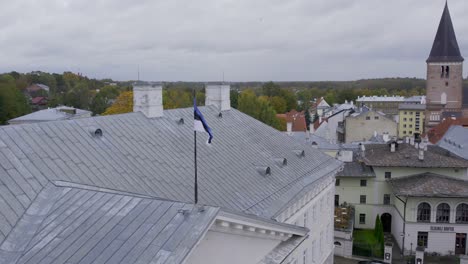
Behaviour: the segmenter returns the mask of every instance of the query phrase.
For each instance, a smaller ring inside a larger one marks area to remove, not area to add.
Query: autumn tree
[[[133,110],[133,92],[131,91],[125,91],[120,94],[116,99],[114,103],[108,108],[106,110],[102,115],[109,115],[126,113],[134,111]]]

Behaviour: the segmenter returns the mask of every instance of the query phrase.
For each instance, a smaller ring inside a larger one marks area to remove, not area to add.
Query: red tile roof
[[[464,127],[468,127],[468,118],[464,117],[465,118],[452,119],[454,118],[447,118],[440,123],[436,126],[432,128],[426,133],[430,142],[434,144],[436,144],[445,134],[452,125],[460,125]]]
[[[35,105],[40,104],[46,104],[47,102],[47,98],[45,97],[34,97],[33,99],[32,97],[31,103]]]
[[[304,111],[299,112],[293,109],[293,110],[284,114],[277,114],[276,116],[281,119],[286,120],[287,123],[292,123],[292,132],[303,132],[307,130],[307,128]]]

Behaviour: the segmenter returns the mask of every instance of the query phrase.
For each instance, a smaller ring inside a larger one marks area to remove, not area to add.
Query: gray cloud
[[[197,81],[220,80],[224,71],[227,80],[239,81],[260,80],[344,80],[390,76],[425,77],[425,60],[429,53],[445,1],[396,0],[392,1],[356,0],[191,0],[147,0],[143,1],[111,0],[76,1],[68,0],[18,0],[14,1],[0,0],[2,15],[0,19],[0,72],[15,70],[24,71],[41,70],[58,72],[69,71],[80,71],[89,76],[100,78],[109,77],[118,80],[136,79],[139,64],[142,78],[148,80],[192,80]],[[468,8],[468,2],[461,0],[451,0],[449,6],[462,54],[468,49],[468,26],[466,15]]]

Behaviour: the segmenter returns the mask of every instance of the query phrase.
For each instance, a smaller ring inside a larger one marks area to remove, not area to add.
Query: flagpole
[[[196,205],[198,202],[198,187],[197,170],[197,140],[196,131],[194,131],[194,162],[195,174],[194,191],[194,199]]]
[[[195,175],[194,180],[194,200],[195,206],[198,202],[198,184],[197,165],[197,132],[194,128],[194,171]],[[196,91],[194,87],[193,90],[194,102],[197,102],[196,101]],[[194,112],[195,110],[195,103],[194,104]]]

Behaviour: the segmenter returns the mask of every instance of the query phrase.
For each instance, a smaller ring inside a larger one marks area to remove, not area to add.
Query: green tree
[[[264,99],[257,98],[253,90],[248,89],[240,93],[238,100],[238,109],[243,112],[253,117],[262,122],[275,128],[279,130],[284,130],[281,123],[277,117],[276,118],[276,113],[274,109],[270,106],[269,102]]]
[[[30,113],[31,110],[27,100],[23,94],[17,89],[15,83],[15,79],[10,75],[4,74],[6,75],[0,75],[0,124],[6,124],[8,120]]]
[[[94,115],[98,114],[102,114],[112,103],[117,97],[119,95],[120,91],[118,87],[116,86],[112,86],[108,85],[110,86],[105,86],[99,90],[96,95],[93,99],[90,108]]]
[[[231,90],[230,92],[230,96],[231,106],[236,109],[238,108],[238,102],[239,92],[236,90]]]
[[[274,83],[274,82],[271,81],[264,84],[263,83],[262,90],[262,95],[264,95],[268,97],[271,97],[280,95],[281,89],[279,85]]]
[[[297,98],[294,92],[285,89],[281,89],[280,92],[280,97],[281,97],[285,100],[286,104],[286,111],[290,111],[297,108]]]
[[[271,106],[275,109],[276,113],[285,113],[287,109],[287,105],[286,100],[279,96],[274,96],[269,99],[269,101]]]
[[[91,99],[91,95],[88,87],[86,82],[85,81],[82,81],[75,83],[74,87],[66,94],[65,99],[65,104],[69,106],[71,106],[82,109],[89,109],[89,107]]]

